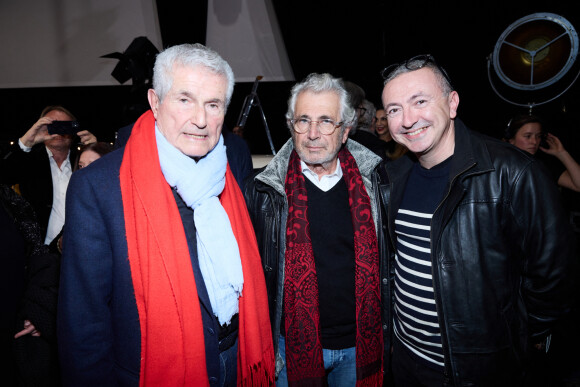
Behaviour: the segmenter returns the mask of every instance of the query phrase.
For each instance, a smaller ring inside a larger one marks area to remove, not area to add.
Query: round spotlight
[[[537,90],[547,87],[560,80],[572,67],[577,58],[579,44],[578,35],[571,23],[561,16],[550,13],[535,13],[517,20],[513,23],[502,33],[495,46],[493,53],[493,64],[498,77],[501,81],[510,87],[520,90]]]

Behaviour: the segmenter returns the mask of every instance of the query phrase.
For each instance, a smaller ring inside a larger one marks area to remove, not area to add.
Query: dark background
[[[460,95],[459,117],[473,129],[499,138],[511,115],[528,110],[508,103],[496,95],[490,85],[487,73],[487,59],[503,31],[519,18],[538,12],[549,12],[563,16],[578,29],[580,25],[579,14],[572,12],[574,2],[516,1],[458,2],[457,6],[448,2],[361,0],[340,6],[330,1],[297,0],[293,1],[272,1],[296,80],[301,80],[311,72],[327,72],[358,84],[366,91],[367,98],[379,107],[382,82],[380,71],[387,65],[420,54],[431,53],[448,72]],[[115,131],[135,119],[128,107],[136,101],[130,85],[101,87],[80,87],[0,89],[0,103],[3,123],[0,138],[1,143],[17,139],[37,120],[42,108],[50,104],[63,104],[76,115],[83,127],[93,132],[100,140],[114,141]],[[161,31],[164,47],[187,42],[205,42],[207,4],[203,1],[184,2],[173,0],[164,0],[157,3]],[[550,103],[534,107],[533,111],[547,118],[551,129],[573,154],[577,151],[579,129],[575,117],[580,108],[580,84],[575,83],[563,96]],[[258,94],[277,151],[289,136],[284,119],[287,100],[293,82],[259,82]],[[253,153],[271,154],[259,109],[253,107],[246,126],[246,138]],[[252,83],[237,83],[225,123],[231,128],[236,124],[246,95],[251,91]],[[521,101],[525,103],[541,101],[543,96],[533,95],[538,101],[528,101],[522,92]],[[223,1],[225,7],[242,0]]]

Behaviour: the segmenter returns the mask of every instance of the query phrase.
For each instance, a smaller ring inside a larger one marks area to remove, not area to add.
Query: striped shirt
[[[443,370],[444,362],[440,330],[435,302],[432,275],[430,230],[432,216],[443,197],[448,180],[450,159],[428,170],[423,168],[417,163],[414,167],[408,180],[404,197],[395,220],[395,231],[397,238],[397,248],[395,270],[395,307],[394,330],[396,335],[417,361],[432,368]]]

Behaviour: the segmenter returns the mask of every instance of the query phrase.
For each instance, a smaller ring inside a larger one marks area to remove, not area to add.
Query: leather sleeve
[[[561,197],[556,185],[549,177],[546,171],[533,162],[518,175],[511,197],[511,206],[520,237],[513,243],[521,243],[523,251],[521,294],[527,311],[529,332],[530,337],[537,338],[547,335],[553,323],[567,313],[572,305],[573,289],[573,279],[576,272],[575,239],[561,203]]]

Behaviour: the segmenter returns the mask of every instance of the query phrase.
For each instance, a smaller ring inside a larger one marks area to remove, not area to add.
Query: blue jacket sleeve
[[[111,295],[112,279],[111,275],[112,263],[112,252],[105,227],[103,216],[98,207],[98,199],[89,179],[80,173],[75,173],[71,179],[67,193],[65,225],[63,241],[63,251],[59,297],[58,322],[59,353],[63,375],[64,385],[115,385],[112,372],[114,356],[112,352],[113,342],[111,315],[108,305]]]

